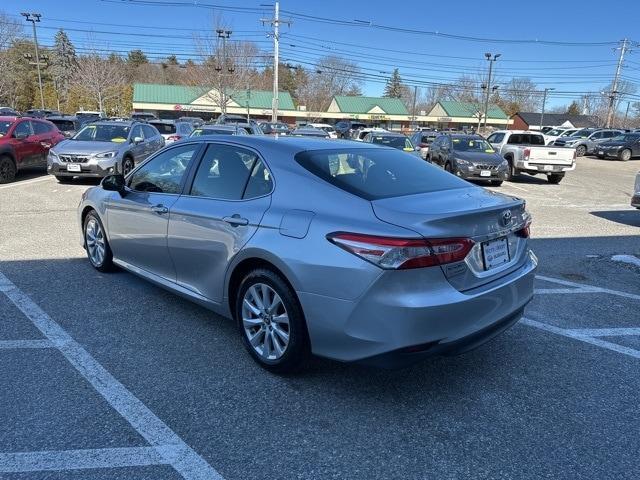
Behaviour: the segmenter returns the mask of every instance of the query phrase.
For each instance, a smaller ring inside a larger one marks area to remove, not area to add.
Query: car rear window
[[[50,120],[51,122],[55,124],[57,128],[61,131],[71,131],[75,130],[75,125],[73,121],[67,120]]]
[[[507,142],[508,144],[519,145],[539,145],[544,146],[545,144],[543,135],[533,134],[512,134],[509,138]]]
[[[468,183],[424,161],[416,156],[399,151],[373,148],[369,149],[347,149],[315,150],[300,152],[295,157],[296,162],[313,174],[327,182],[343,190],[370,201],[385,198],[403,196],[436,191],[468,187]]]
[[[176,128],[175,124],[163,123],[149,122],[151,126],[152,125],[162,134],[172,134],[176,132]]]

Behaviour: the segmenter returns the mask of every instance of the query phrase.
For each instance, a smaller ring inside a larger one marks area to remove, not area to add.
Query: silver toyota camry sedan
[[[276,373],[302,369],[311,354],[347,362],[358,361],[380,366],[403,366],[429,355],[461,353],[479,345],[516,323],[532,296],[537,259],[528,246],[530,217],[522,200],[477,187],[400,150],[368,144],[307,138],[238,136],[201,136],[177,142],[153,155],[126,176],[112,175],[84,193],[78,211],[84,246],[92,266],[106,272],[117,266],[235,320],[247,351],[262,366]]]

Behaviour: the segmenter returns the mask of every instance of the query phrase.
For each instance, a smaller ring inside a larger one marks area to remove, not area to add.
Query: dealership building
[[[413,115],[400,99],[383,97],[349,96],[334,96],[325,111],[308,111],[304,105],[296,106],[289,92],[279,92],[278,119],[291,125],[315,122],[334,123],[339,120],[346,119],[395,130],[407,130],[413,125],[441,128],[466,128],[477,127],[482,106],[478,104],[460,102],[440,101],[429,111],[418,111]],[[207,120],[215,118],[221,114],[221,97],[219,89],[192,86],[135,83],[133,94],[133,112],[150,112],[161,118],[173,119],[183,116],[197,116]],[[271,120],[273,92],[258,90],[227,91],[225,102],[227,114],[247,115],[256,120]],[[487,124],[499,128],[506,128],[511,121],[505,113],[497,106],[490,106]]]

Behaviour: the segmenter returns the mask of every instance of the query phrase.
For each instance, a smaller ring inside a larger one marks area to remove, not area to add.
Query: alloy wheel
[[[251,346],[259,356],[265,360],[272,361],[280,359],[285,353],[289,344],[290,334],[290,326],[288,314],[281,298],[273,288],[264,283],[256,283],[247,289],[242,301],[242,319],[244,332]]]
[[[132,161],[130,161],[132,160],[128,158],[123,161],[123,175],[125,175],[125,176],[130,172],[132,171],[134,166]]]
[[[101,266],[105,259],[106,248],[104,234],[98,221],[94,218],[90,218],[86,224],[85,233],[85,241],[90,260],[94,266]]]

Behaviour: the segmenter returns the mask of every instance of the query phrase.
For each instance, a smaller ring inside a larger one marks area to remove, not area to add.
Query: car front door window
[[[173,148],[161,153],[149,162],[142,166],[132,174],[129,180],[129,188],[135,191],[174,194],[178,194],[181,192],[182,184],[185,174],[197,148],[197,144],[192,144]]]

